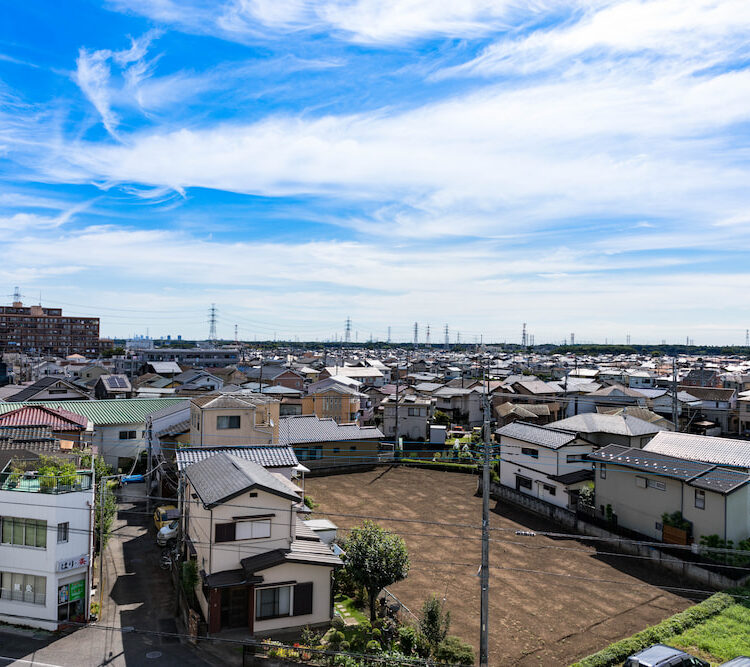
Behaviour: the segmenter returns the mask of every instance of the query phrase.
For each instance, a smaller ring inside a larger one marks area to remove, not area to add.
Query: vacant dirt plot
[[[515,536],[515,530],[559,530],[555,526],[508,507],[495,507],[490,521],[493,528],[491,547],[490,663],[494,665],[566,665],[690,606],[691,601],[650,585],[691,587],[635,558],[599,555],[595,549],[575,540]],[[452,615],[451,631],[478,647],[479,619],[479,582],[481,499],[475,496],[476,478],[471,475],[405,468],[381,468],[375,471],[308,479],[305,490],[319,505],[315,516],[328,515],[340,528],[340,536],[363,519],[342,514],[406,519],[429,522],[470,524],[476,528],[382,520],[377,522],[404,537],[413,563],[408,579],[393,586],[392,590],[413,612],[419,609],[426,596],[433,592],[445,598]]]

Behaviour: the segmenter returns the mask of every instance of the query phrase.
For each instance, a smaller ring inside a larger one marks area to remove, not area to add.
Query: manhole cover
[[[156,659],[161,657],[162,656],[162,652],[158,651],[151,651],[147,653],[146,654],[146,658],[151,659]]]

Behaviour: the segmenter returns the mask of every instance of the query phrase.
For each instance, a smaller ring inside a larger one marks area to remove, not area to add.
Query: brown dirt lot
[[[491,542],[490,657],[491,665],[566,665],[688,607],[692,601],[651,585],[693,587],[639,559],[621,556],[603,556],[586,543],[574,540],[515,536],[515,530],[565,531],[536,517],[492,502],[491,528],[495,528]],[[315,517],[329,516],[340,528],[339,537],[346,537],[347,529],[362,522],[362,517],[394,517],[447,524],[464,523],[477,527],[461,527],[379,520],[380,524],[405,537],[412,563],[409,578],[389,588],[415,613],[430,592],[446,597],[446,605],[452,616],[451,632],[478,646],[479,620],[479,582],[481,498],[475,496],[476,476],[402,467],[307,479],[306,491],[319,505]]]

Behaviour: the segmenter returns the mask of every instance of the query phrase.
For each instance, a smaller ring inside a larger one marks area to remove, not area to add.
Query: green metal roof
[[[129,424],[143,422],[149,414],[181,402],[188,403],[189,398],[136,398],[132,399],[121,399],[54,401],[34,402],[0,402],[0,415],[27,405],[42,405],[52,408],[61,408],[86,417],[96,425]]]

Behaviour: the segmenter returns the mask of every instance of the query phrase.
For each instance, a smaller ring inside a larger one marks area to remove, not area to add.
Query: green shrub
[[[330,635],[328,641],[329,645],[333,647],[342,645],[340,644],[345,641],[345,637],[344,633],[338,630],[334,630]]]
[[[417,644],[417,632],[415,628],[411,626],[403,626],[398,630],[399,644],[402,652],[407,656],[413,653]]]
[[[345,628],[345,623],[342,617],[335,615],[331,622],[331,626],[336,630],[341,630]]]
[[[632,636],[612,644],[598,653],[589,656],[576,663],[572,667],[610,667],[623,662],[628,656],[653,644],[663,642],[687,629],[699,624],[717,614],[734,603],[734,598],[729,593],[723,592],[714,594],[706,600]]]
[[[373,640],[368,641],[365,648],[367,653],[376,653],[381,651],[382,647],[378,641],[373,639]]]
[[[473,647],[456,636],[449,635],[439,644],[434,652],[434,656],[438,663],[446,663],[452,665],[474,665],[474,652]]]
[[[346,641],[342,641],[339,646],[339,649],[344,652],[345,652],[349,651],[351,647],[350,642]]]

